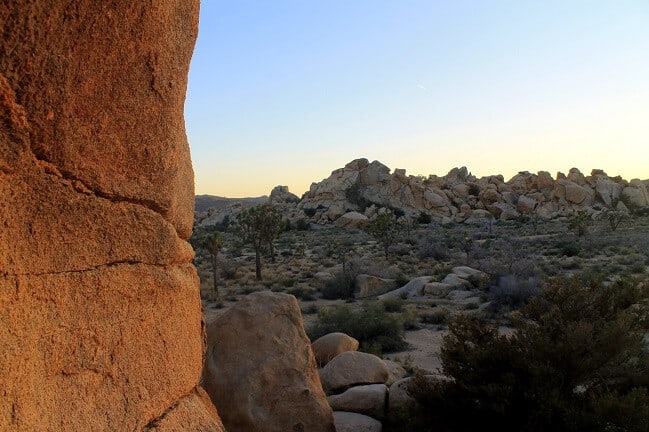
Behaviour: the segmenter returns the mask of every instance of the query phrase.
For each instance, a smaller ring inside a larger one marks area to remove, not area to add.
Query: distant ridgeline
[[[398,215],[413,218],[425,217],[438,222],[468,222],[490,219],[510,220],[525,216],[549,219],[569,215],[579,210],[599,211],[610,210],[639,214],[649,213],[649,180],[624,180],[620,176],[610,177],[602,170],[595,169],[586,177],[575,167],[566,174],[558,173],[555,179],[546,170],[537,173],[521,172],[506,182],[501,174],[476,178],[465,167],[452,169],[446,176],[407,176],[404,169],[392,170],[378,161],[370,162],[366,159],[356,159],[318,183],[314,183],[301,199],[289,192],[286,186],[275,186],[269,197],[234,199],[203,196],[196,197],[196,222],[203,226],[219,224],[225,216],[233,217],[244,208],[268,201],[280,207],[285,218],[292,222],[305,218],[321,225],[341,220],[346,213],[355,212],[371,219],[380,208],[390,208]],[[210,205],[208,199],[214,199],[215,205]]]

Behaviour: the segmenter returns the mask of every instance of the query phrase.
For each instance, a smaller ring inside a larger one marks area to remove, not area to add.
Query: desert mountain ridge
[[[280,207],[285,218],[292,222],[305,217],[318,224],[326,224],[338,221],[344,215],[351,212],[358,214],[357,219],[371,218],[382,208],[392,209],[399,216],[414,218],[422,217],[440,222],[469,222],[494,218],[502,220],[511,220],[522,216],[549,219],[568,215],[583,209],[595,212],[610,210],[635,213],[649,211],[649,180],[626,180],[619,176],[609,176],[603,169],[593,169],[589,175],[583,175],[578,168],[571,168],[566,175],[559,171],[554,178],[547,170],[531,173],[523,170],[505,182],[503,175],[476,177],[465,167],[454,168],[443,176],[431,175],[427,177],[407,175],[405,169],[392,170],[381,162],[363,158],[353,160],[341,168],[334,170],[328,178],[312,183],[310,189],[300,198],[290,192],[286,186],[276,186],[267,197],[213,201],[219,205],[211,206],[206,196],[196,197],[197,222],[204,226],[220,223],[226,215],[231,217],[247,207],[268,201]]]

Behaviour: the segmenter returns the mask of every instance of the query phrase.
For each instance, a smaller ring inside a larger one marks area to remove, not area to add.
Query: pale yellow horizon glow
[[[378,160],[391,169],[402,168],[410,175],[445,175],[454,167],[466,166],[476,177],[500,174],[507,180],[520,171],[566,173],[574,166],[587,176],[594,168],[625,179],[649,179],[649,2],[588,1],[461,2],[421,0],[386,2],[314,1],[302,2],[257,2],[253,8],[246,2],[203,2],[198,39],[190,71],[185,117],[196,177],[196,193],[235,197],[268,195],[275,185],[285,185],[298,196],[355,158]]]

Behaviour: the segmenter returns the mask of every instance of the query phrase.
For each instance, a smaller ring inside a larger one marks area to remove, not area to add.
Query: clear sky
[[[351,160],[361,157],[380,161],[391,168],[405,168],[408,174],[443,175],[455,166],[465,166],[475,175],[503,174],[507,180],[518,171],[566,172],[573,166],[588,174],[594,167],[625,178],[649,178],[649,0],[287,0],[202,0],[199,35],[190,70],[185,115],[196,180],[196,193],[234,197],[267,195],[274,185],[287,185],[297,196]]]

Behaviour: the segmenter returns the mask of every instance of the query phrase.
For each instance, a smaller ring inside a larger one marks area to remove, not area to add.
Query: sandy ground
[[[409,350],[387,354],[384,357],[402,364],[409,363],[413,366],[421,369],[427,373],[436,374],[440,373],[441,365],[439,354],[443,336],[447,333],[446,329],[441,331],[429,329],[421,329],[419,330],[406,332],[405,338],[410,346]]]

